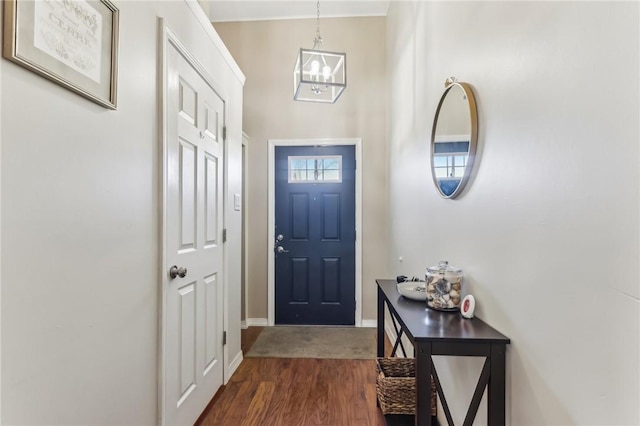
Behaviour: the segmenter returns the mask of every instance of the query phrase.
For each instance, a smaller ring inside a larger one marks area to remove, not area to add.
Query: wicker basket
[[[377,358],[376,367],[377,372],[376,381],[376,388],[377,396],[381,410],[384,415],[391,414],[415,414],[416,409],[415,400],[416,387],[414,358]],[[431,388],[432,392],[431,405],[431,415],[435,417],[437,408],[435,384],[431,378]]]

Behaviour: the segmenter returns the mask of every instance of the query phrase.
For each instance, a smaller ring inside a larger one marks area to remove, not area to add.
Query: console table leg
[[[384,294],[380,287],[378,287],[377,302],[377,357],[384,357],[384,322]]]
[[[488,425],[503,426],[506,424],[505,413],[505,395],[506,345],[502,344],[492,344],[490,360],[491,364],[491,370],[488,387]]]
[[[416,366],[415,370],[416,376],[416,405],[415,426],[432,426],[431,407],[431,382],[432,360],[431,356],[432,352],[431,343],[423,343],[415,342],[415,346],[416,356],[415,360]]]

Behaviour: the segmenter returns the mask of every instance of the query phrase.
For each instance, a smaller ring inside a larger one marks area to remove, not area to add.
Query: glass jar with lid
[[[449,264],[448,261],[441,261],[435,266],[427,267],[426,277],[427,305],[433,309],[445,311],[459,311],[462,298],[462,282],[463,274],[462,270]]]

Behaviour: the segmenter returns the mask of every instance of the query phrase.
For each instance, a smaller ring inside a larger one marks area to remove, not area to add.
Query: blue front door
[[[311,147],[275,147],[275,263],[275,324],[355,325],[355,146],[315,146]]]

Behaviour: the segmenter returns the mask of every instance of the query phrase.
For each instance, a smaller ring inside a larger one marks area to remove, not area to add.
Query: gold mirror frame
[[[438,191],[443,198],[449,199],[453,199],[462,193],[467,183],[472,172],[476,154],[477,146],[478,122],[477,106],[471,86],[467,83],[461,82],[457,82],[455,78],[451,77],[446,80],[445,85],[445,90],[439,102],[435,115],[432,129],[431,138],[430,161],[433,181]],[[440,112],[447,95],[455,87],[459,87],[464,93],[467,99],[469,110],[470,130],[468,155],[464,173],[455,190],[449,196],[443,192],[436,175],[434,160],[435,160],[435,145],[437,125]]]

